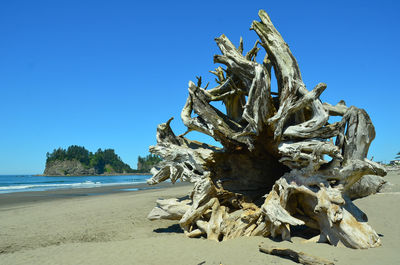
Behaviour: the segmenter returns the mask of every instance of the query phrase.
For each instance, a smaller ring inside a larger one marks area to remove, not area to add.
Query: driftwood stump
[[[243,40],[237,48],[224,34],[215,40],[223,55],[214,55],[214,62],[224,65],[211,72],[216,75],[218,86],[210,89],[203,87],[199,77],[197,84],[189,82],[189,95],[180,117],[188,130],[184,135],[176,136],[170,127],[171,119],[157,127],[157,145],[150,147],[150,152],[162,157],[163,161],[152,171],[153,177],[147,182],[152,185],[170,179],[173,183],[178,180],[192,182],[194,187],[189,199],[158,200],[157,205],[149,215],[149,219],[176,219],[188,237],[204,236],[219,241],[242,236],[280,236],[285,240],[290,239],[290,227],[303,225],[320,231],[318,242],[328,242],[334,245],[340,243],[353,248],[366,248],[380,246],[379,236],[366,222],[366,215],[353,204],[348,194],[352,185],[366,174],[383,176],[387,173],[384,168],[366,158],[370,144],[375,136],[374,127],[367,113],[362,108],[347,107],[343,100],[334,106],[320,101],[319,97],[328,85],[319,82],[310,92],[304,85],[296,59],[264,10],[258,13],[261,21],[254,21],[251,26],[260,38],[249,52],[243,54]],[[210,136],[222,144],[223,149],[183,137],[189,131],[197,131]],[[271,70],[273,66],[279,91],[271,92]],[[222,101],[227,109],[225,113],[212,106],[212,101]],[[255,60],[260,47],[265,49],[266,55],[261,64]],[[329,124],[329,116],[342,116],[341,121]]]

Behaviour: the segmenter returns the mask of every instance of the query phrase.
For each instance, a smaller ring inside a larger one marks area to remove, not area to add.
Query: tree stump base
[[[387,173],[382,166],[366,159],[370,144],[375,136],[374,126],[366,112],[353,106],[348,108],[343,100],[334,106],[320,101],[319,97],[326,88],[326,84],[320,83],[311,91],[307,90],[302,80],[298,65],[288,46],[275,28],[266,12],[262,10],[258,12],[261,21],[254,21],[251,26],[260,38],[251,50],[244,55],[242,38],[237,48],[224,34],[215,39],[223,55],[214,55],[214,62],[225,65],[211,72],[216,75],[218,86],[210,89],[202,86],[201,78],[195,83],[189,82],[189,95],[181,114],[183,122],[189,131],[177,137],[170,127],[171,119],[157,127],[157,145],[150,147],[150,152],[160,156],[163,160],[157,167],[152,169],[153,177],[147,182],[152,185],[170,179],[173,184],[178,180],[192,182],[194,187],[189,200],[171,199],[157,201],[157,205],[149,215],[149,220],[162,219],[178,220],[187,237],[205,236],[209,239],[220,241],[243,236],[280,236],[285,240],[290,240],[290,227],[304,225],[320,231],[318,241],[336,245],[340,242],[350,248],[367,248],[379,246],[381,242],[378,235],[366,222],[366,215],[351,202],[351,188],[364,174],[383,176]],[[190,131],[197,131],[210,136],[222,144],[223,149],[183,137]],[[278,92],[271,91],[271,70],[273,66],[278,86]],[[260,46],[265,49],[266,55],[261,64],[255,60]],[[210,104],[214,101],[223,101],[226,109],[225,114]],[[342,116],[341,121],[329,124],[329,116]],[[330,162],[324,159],[330,156]]]

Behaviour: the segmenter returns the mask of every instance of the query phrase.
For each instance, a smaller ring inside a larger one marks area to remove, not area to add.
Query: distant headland
[[[159,157],[154,155],[149,155],[145,157],[138,157],[137,169],[133,169],[127,164],[123,162],[113,149],[98,149],[94,154],[82,146],[72,145],[66,149],[60,148],[54,149],[52,153],[46,153],[46,166],[43,175],[46,176],[72,176],[95,175],[123,175],[149,174],[151,168],[162,160]]]

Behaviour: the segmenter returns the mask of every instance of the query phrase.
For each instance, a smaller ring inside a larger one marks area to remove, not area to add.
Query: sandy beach
[[[156,198],[182,197],[186,195],[192,187],[187,185],[172,186],[167,183],[159,189],[137,190],[138,186],[128,186],[72,190],[4,194],[0,194],[0,264],[97,264],[221,264],[225,265],[242,264],[296,264],[291,261],[258,252],[258,244],[287,247],[333,261],[337,264],[400,264],[400,227],[399,223],[400,209],[396,205],[400,199],[400,172],[391,171],[385,178],[393,185],[382,193],[360,199],[355,202],[368,216],[369,222],[381,237],[383,245],[375,249],[357,250],[314,243],[303,243],[304,238],[294,237],[292,242],[282,242],[260,237],[242,238],[220,242],[215,242],[204,239],[190,239],[185,237],[176,221],[149,221],[145,218],[155,204]]]

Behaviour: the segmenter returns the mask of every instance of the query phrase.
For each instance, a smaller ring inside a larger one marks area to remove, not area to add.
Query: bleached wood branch
[[[330,261],[302,252],[300,252],[287,248],[280,248],[264,246],[259,246],[259,251],[264,253],[281,257],[289,259],[297,263],[303,264],[306,265],[334,265],[334,263]]]

